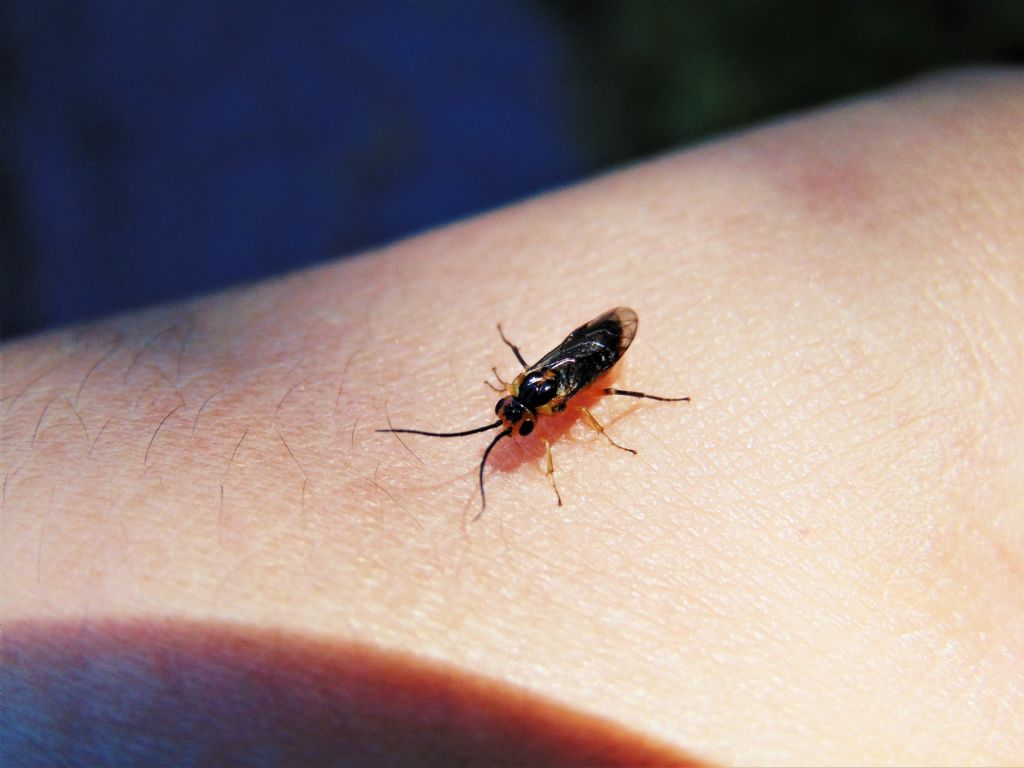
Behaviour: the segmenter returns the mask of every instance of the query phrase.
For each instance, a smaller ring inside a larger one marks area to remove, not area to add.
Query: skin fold
[[[59,747],[66,759],[127,755],[176,763],[181,755],[237,755],[258,741],[265,755],[302,755],[307,765],[359,748],[385,766],[456,754],[492,764],[534,729],[553,733],[528,758],[556,763],[581,754],[561,726],[578,716],[615,744],[589,762],[792,764],[1018,764],[1024,761],[1024,75],[1011,70],[945,74],[649,161],[376,251],[258,285],[14,342],[2,348],[3,509],[0,548],[6,687],[14,692],[3,714],[5,764],[38,764]],[[476,471],[489,434],[450,439],[376,433],[389,426],[453,432],[494,421],[493,365],[507,382],[521,370],[494,324],[533,361],[580,324],[617,305],[637,310],[638,336],[603,385],[693,399],[688,404],[581,395],[565,413],[540,420],[532,436],[501,441],[487,462],[487,511],[480,519]],[[417,669],[392,712],[366,703],[395,701],[396,680],[363,669]],[[578,407],[584,405],[635,458],[590,430]],[[561,508],[546,478],[545,438],[550,442]],[[430,752],[415,745],[437,723],[448,723]],[[180,717],[192,708],[204,713],[185,734]],[[324,693],[297,700],[281,690]]]

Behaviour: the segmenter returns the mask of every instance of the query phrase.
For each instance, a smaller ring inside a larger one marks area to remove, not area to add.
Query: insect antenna
[[[682,397],[669,397],[657,396],[635,391],[631,391],[612,388],[606,388],[602,391],[606,394],[648,399],[665,402],[678,402],[689,401],[692,399],[688,396]]]
[[[379,433],[400,433],[442,437],[453,437],[466,436],[494,429],[500,426],[502,422],[499,420],[494,423],[481,427],[458,432],[446,433],[442,433],[411,429],[396,428],[376,429],[375,431]]]
[[[375,431],[381,433],[394,433],[415,434],[440,437],[455,437],[471,435],[497,428],[503,424],[500,419],[494,423],[477,428],[458,432],[442,433],[411,429],[398,428],[376,429]],[[479,485],[481,493],[481,511],[472,519],[477,520],[483,513],[486,507],[486,497],[484,487],[484,472],[487,460],[491,451],[502,438],[509,437],[512,433],[512,428],[508,428],[500,433],[493,439],[484,452],[479,469]]]
[[[474,521],[480,518],[485,510],[486,506],[486,499],[484,487],[484,472],[487,459],[491,451],[499,441],[503,438],[509,437],[512,433],[512,429],[510,428],[503,431],[496,436],[488,446],[484,453],[479,469],[479,483],[481,494],[481,510],[473,519]]]

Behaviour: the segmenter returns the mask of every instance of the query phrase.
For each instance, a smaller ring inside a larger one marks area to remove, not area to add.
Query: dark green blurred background
[[[1024,62],[1024,0],[911,1],[533,2],[267,2],[9,0],[0,7],[0,87],[2,131],[2,335],[16,335],[256,279],[366,248],[579,179],[619,164],[781,114],[868,91],[927,71],[971,64]]]
[[[1024,63],[1024,3],[1020,0],[982,0],[978,3],[949,0],[857,0],[841,2],[802,0],[748,0],[656,2],[575,2],[544,4],[556,10],[571,41],[572,63],[585,90],[580,110],[590,158],[612,164],[746,125],[762,119],[867,91],[935,69],[985,63]]]

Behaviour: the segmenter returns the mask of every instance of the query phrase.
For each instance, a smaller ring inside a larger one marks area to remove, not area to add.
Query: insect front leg
[[[622,450],[629,452],[634,455],[638,454],[636,450],[623,446],[615,442],[606,432],[603,426],[597,420],[588,408],[584,406],[581,410],[587,423],[602,435],[614,446]]]
[[[504,381],[498,373],[496,367],[492,367],[492,373],[501,385],[500,387],[496,387],[488,381],[483,382],[495,392],[504,392],[508,391],[509,383]]]
[[[546,475],[550,480],[553,489],[556,495],[558,505],[562,506],[562,499],[556,485],[554,475],[554,468],[551,450],[550,442],[545,439],[547,468]]]
[[[525,369],[529,367],[522,355],[518,347],[507,339],[504,334],[500,322],[497,326],[497,329],[502,340],[512,350],[518,361],[523,367]]]

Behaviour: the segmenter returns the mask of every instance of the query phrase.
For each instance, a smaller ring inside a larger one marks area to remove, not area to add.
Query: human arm
[[[1024,611],[1019,577],[1024,560],[1024,353],[1024,185],[1024,87],[1019,72],[934,80],[663,158],[361,256],[257,286],[10,344],[3,351],[4,498],[2,556],[5,627],[164,626],[217,627],[375,649],[501,682],[706,758],[729,763],[1015,762],[1024,754]],[[579,422],[564,421],[552,448],[564,507],[555,506],[538,442],[505,445],[488,474],[489,510],[475,523],[478,439],[397,438],[373,431],[388,424],[452,431],[487,422],[496,396],[481,384],[493,365],[509,376],[517,366],[493,329],[497,320],[531,360],[578,324],[617,304],[634,307],[640,330],[614,381],[620,387],[694,398],[689,405],[600,400],[593,412],[637,457],[615,450]],[[401,727],[377,730],[384,753],[402,743]],[[197,680],[197,703],[218,697]]]

